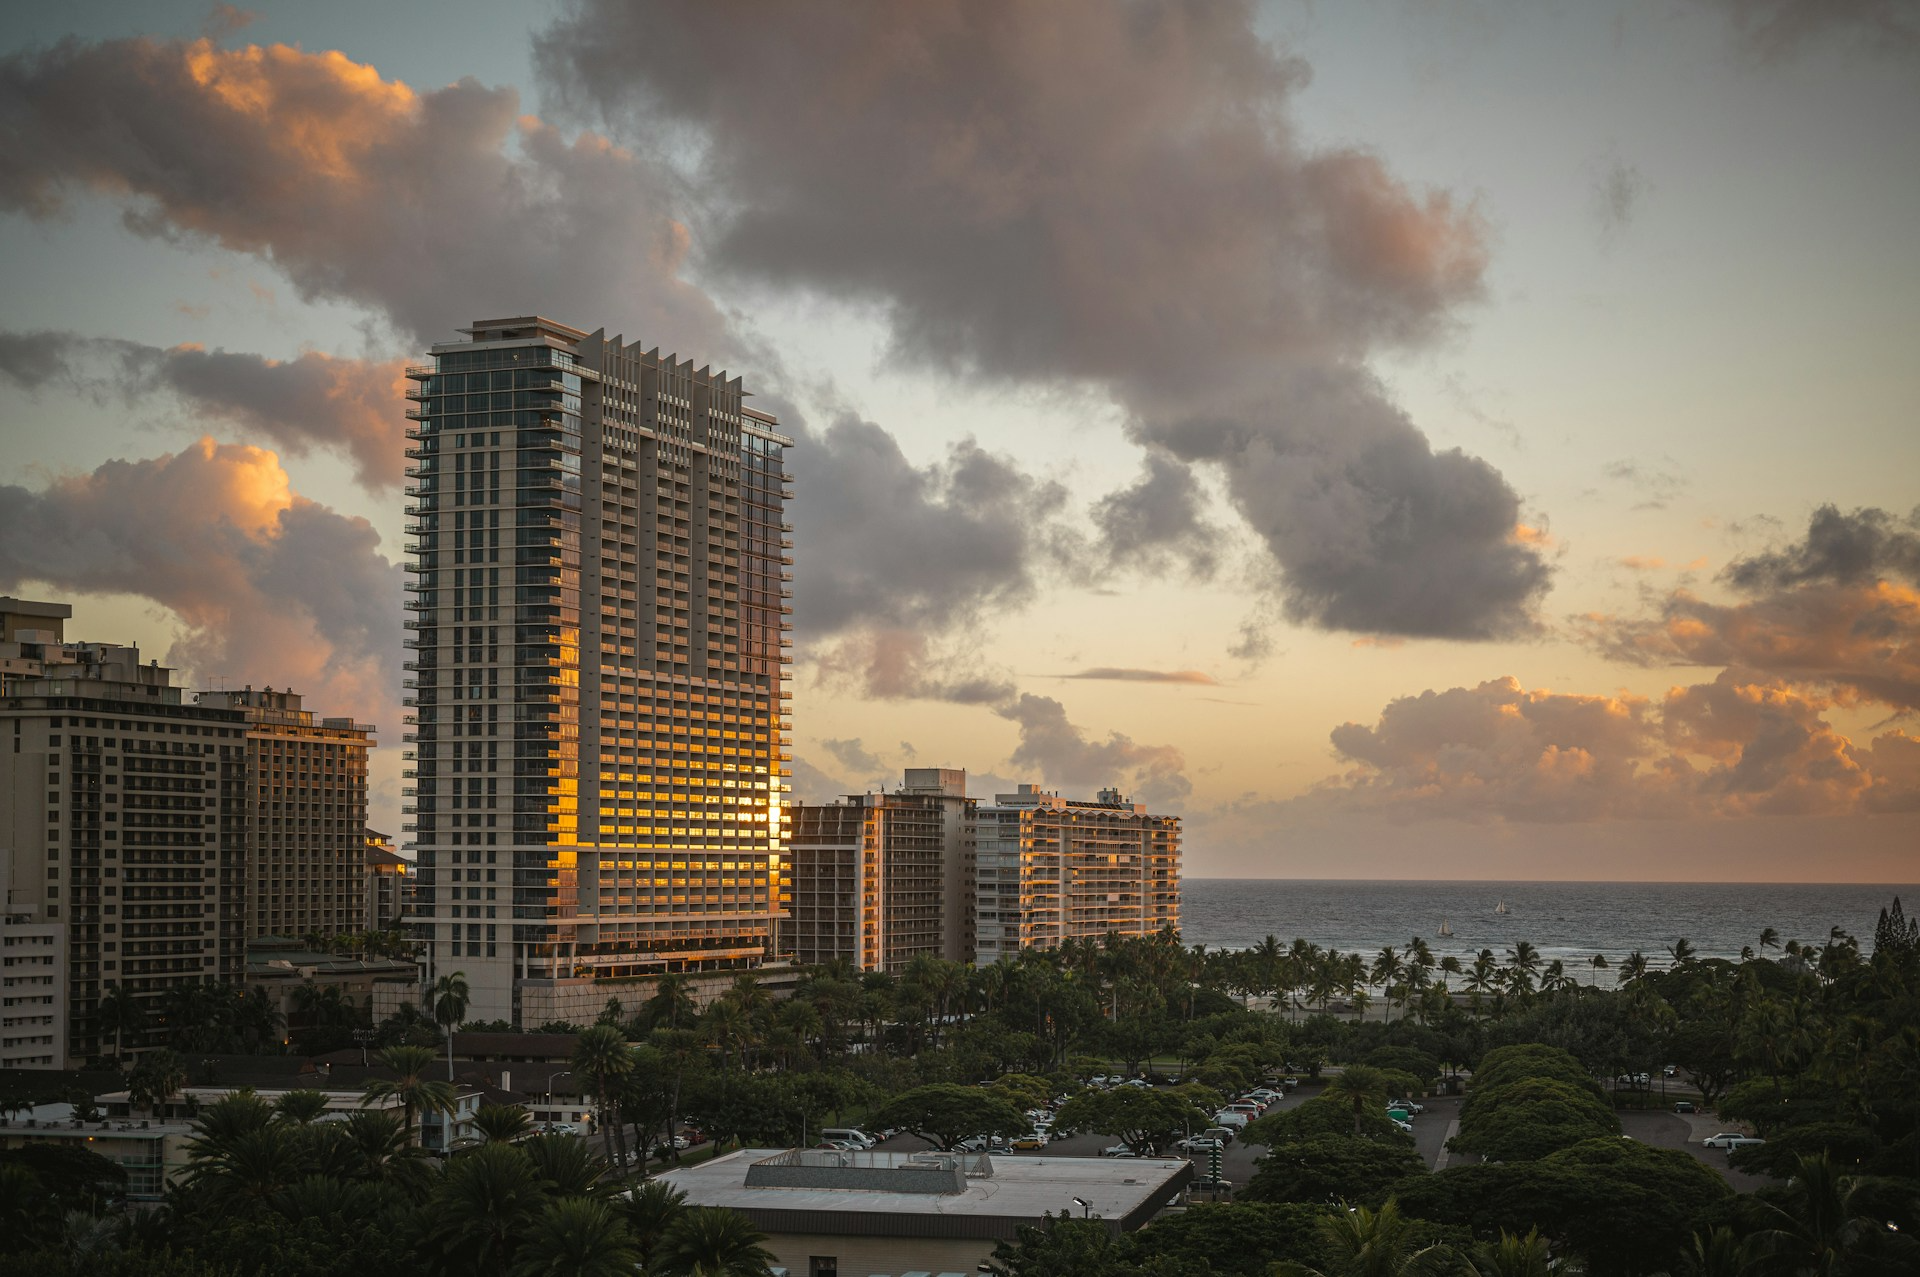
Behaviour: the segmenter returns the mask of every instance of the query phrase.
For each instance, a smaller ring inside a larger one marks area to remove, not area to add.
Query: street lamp
[[[572,1070],[561,1070],[548,1075],[545,1096],[545,1104],[549,1114],[549,1124],[551,1124],[551,1111],[553,1088],[553,1081],[560,1076],[572,1076]]]
[[[1090,1218],[1091,1204],[1081,1197],[1076,1196],[1071,1199],[1074,1204],[1080,1205],[1083,1209],[1083,1218]]]

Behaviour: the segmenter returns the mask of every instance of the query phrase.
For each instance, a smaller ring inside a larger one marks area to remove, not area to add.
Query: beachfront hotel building
[[[1147,936],[1180,924],[1180,818],[1153,814],[1113,789],[1102,789],[1094,801],[1068,799],[1023,783],[1015,793],[997,795],[994,803],[976,808],[975,850],[977,963],[984,966],[1028,948],[1056,948],[1068,939],[1106,935]]]
[[[781,799],[787,754],[789,568],[785,439],[773,418],[748,407],[741,380],[625,340],[533,317],[478,321],[412,370],[409,503],[410,778],[405,835],[415,852],[417,884],[409,922],[424,945],[429,978],[462,971],[471,989],[470,1019],[590,1021],[611,996],[632,1002],[663,971],[722,974],[758,966],[776,949],[785,838]]]
[[[838,803],[797,805],[791,809],[790,933],[793,959],[804,966],[846,960],[857,971],[899,973],[918,955],[969,963],[973,957],[973,913],[974,801],[967,797],[965,770],[910,767],[896,792],[853,795]]]
[[[7,1061],[29,1067],[76,1068],[117,1048],[97,1014],[100,999],[113,985],[125,986],[154,1023],[166,992],[184,983],[237,981],[245,971],[248,724],[235,710],[186,703],[168,668],[142,660],[137,646],[67,640],[68,605],[0,597],[0,847],[6,848],[6,940],[34,961],[5,968],[9,998],[32,998],[3,1026]],[[130,1053],[143,1047],[151,1028],[120,1043]],[[50,987],[36,977],[49,971],[57,977]]]
[[[247,688],[201,692],[197,704],[237,712],[245,721],[248,771],[246,933],[248,937],[334,935],[363,929],[368,761],[374,728],[345,717],[323,717],[303,707],[302,696],[289,690]]]

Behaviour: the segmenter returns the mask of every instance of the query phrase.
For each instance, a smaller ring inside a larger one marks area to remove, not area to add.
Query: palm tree
[[[640,1263],[644,1271],[652,1272],[656,1253],[663,1239],[685,1208],[685,1193],[664,1180],[652,1180],[627,1193],[621,1201],[628,1228],[637,1241]]]
[[[511,1143],[531,1133],[532,1123],[529,1114],[522,1108],[506,1105],[482,1104],[474,1115],[473,1124],[485,1141]]]
[[[1687,938],[1681,936],[1672,946],[1667,946],[1667,950],[1675,967],[1689,966],[1696,958],[1697,952],[1695,948]]]
[[[1328,1250],[1338,1257],[1335,1277],[1412,1277],[1437,1270],[1450,1255],[1446,1248],[1436,1243],[1414,1250],[1410,1222],[1401,1215],[1396,1200],[1390,1198],[1376,1212],[1363,1207],[1336,1210],[1319,1220],[1319,1230]],[[1274,1277],[1330,1277],[1293,1260],[1274,1265]]]
[[[1589,964],[1593,971],[1591,984],[1597,987],[1597,977],[1600,970],[1608,969],[1610,964],[1605,955],[1596,953],[1589,960]]]
[[[531,1158],[518,1147],[502,1144],[485,1144],[452,1160],[431,1200],[431,1236],[457,1268],[497,1275],[503,1275],[518,1242],[547,1204],[548,1190]]]
[[[345,1133],[345,1153],[356,1179],[395,1184],[417,1199],[424,1196],[430,1172],[424,1152],[413,1144],[410,1125],[391,1113],[363,1111],[351,1114],[343,1125]]]
[[[161,1049],[145,1056],[129,1077],[129,1099],[132,1104],[146,1108],[157,1117],[172,1098],[182,1090],[188,1081],[185,1063],[178,1054],[169,1049]]]
[[[326,1112],[329,1101],[326,1094],[318,1090],[301,1089],[287,1092],[273,1105],[279,1117],[302,1126],[311,1123]]]
[[[690,981],[683,975],[668,973],[658,978],[653,996],[644,1006],[648,1027],[676,1029],[690,1026],[698,1016],[698,1006],[692,993]]]
[[[471,991],[463,972],[457,971],[436,980],[431,998],[434,1020],[445,1028],[447,1048],[448,1082],[454,1081],[453,1036],[455,1027],[465,1018]]]
[[[147,1017],[138,999],[122,984],[115,983],[109,985],[97,1004],[96,1014],[101,1030],[113,1032],[116,1062],[123,1056],[123,1038],[129,1032],[137,1033],[146,1027]]]
[[[608,1181],[609,1163],[591,1150],[589,1142],[566,1136],[549,1134],[535,1137],[518,1146],[531,1160],[537,1173],[550,1190],[561,1196],[573,1197],[606,1196],[618,1187]]]
[[[1541,956],[1536,947],[1529,941],[1522,939],[1507,951],[1508,960],[1505,982],[1509,990],[1519,999],[1523,999],[1533,992],[1535,972],[1540,968]]]
[[[1393,983],[1405,970],[1405,964],[1393,946],[1389,945],[1384,947],[1372,964],[1370,984],[1382,985],[1389,1021],[1393,1004]]]
[[[1536,1226],[1523,1237],[1518,1237],[1502,1228],[1498,1242],[1478,1249],[1476,1256],[1466,1266],[1471,1277],[1552,1277],[1554,1269],[1548,1240],[1540,1236]]]
[[[1759,936],[1759,950],[1763,955],[1768,948],[1780,948],[1780,940],[1778,931],[1770,926],[1764,928]]]
[[[1842,1174],[1825,1153],[1798,1157],[1789,1207],[1771,1206],[1767,1208],[1776,1226],[1756,1236],[1763,1253],[1789,1267],[1790,1271],[1826,1277],[1857,1271],[1851,1260],[1871,1253],[1883,1266],[1871,1271],[1920,1271],[1920,1241],[1892,1229],[1881,1217],[1865,1214],[1864,1178]]]
[[[632,1067],[632,1047],[622,1032],[610,1026],[596,1025],[582,1032],[577,1039],[571,1063],[574,1074],[595,1096],[597,1113],[608,1160],[624,1166],[626,1149],[622,1122],[611,1100],[617,1081],[625,1076]],[[617,1140],[620,1156],[616,1161],[614,1149]]]
[[[663,1277],[768,1277],[777,1257],[761,1244],[768,1239],[745,1215],[721,1207],[686,1207],[663,1236],[656,1265]]]
[[[1695,1233],[1687,1250],[1681,1256],[1680,1277],[1752,1277],[1761,1271],[1762,1256],[1758,1252],[1757,1239],[1738,1237],[1730,1227],[1721,1225],[1707,1234]]]
[[[1387,1083],[1383,1070],[1360,1064],[1351,1064],[1343,1067],[1341,1072],[1333,1077],[1323,1093],[1327,1098],[1351,1102],[1354,1122],[1354,1137],[1362,1135],[1362,1118],[1369,1109],[1379,1110],[1387,1097]]]
[[[550,1202],[526,1230],[511,1269],[512,1277],[631,1277],[639,1267],[640,1253],[621,1218],[605,1202],[586,1198],[563,1198]]]
[[[1643,952],[1635,950],[1622,962],[1616,983],[1625,984],[1634,983],[1645,978],[1650,970],[1649,960]]]
[[[402,1103],[406,1128],[411,1133],[414,1129],[414,1116],[417,1109],[423,1119],[427,1112],[452,1113],[455,1107],[455,1092],[451,1083],[428,1078],[426,1074],[434,1062],[434,1053],[426,1047],[397,1046],[383,1049],[377,1057],[383,1067],[393,1072],[394,1077],[370,1079],[364,1087],[362,1106],[367,1106],[378,1100],[397,1098]]]

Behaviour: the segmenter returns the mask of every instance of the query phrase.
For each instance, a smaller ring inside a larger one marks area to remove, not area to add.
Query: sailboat
[[[1497,904],[1494,912],[1499,915],[1506,915],[1511,912],[1506,902],[1502,899]]]
[[[1451,937],[1455,934],[1447,921],[1443,918],[1437,933],[1438,936],[1444,938]]]

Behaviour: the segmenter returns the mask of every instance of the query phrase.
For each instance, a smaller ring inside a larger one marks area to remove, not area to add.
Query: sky
[[[74,636],[140,644],[196,687],[275,684],[379,726],[372,823],[400,823],[403,367],[475,317],[536,312],[734,370],[795,439],[795,796],[810,802],[897,783],[903,766],[963,766],[983,799],[1027,781],[1081,797],[1109,784],[1182,819],[1193,876],[1916,882],[1920,854],[1920,10],[1911,0],[1348,0],[1342,3],[616,3],[151,3],[48,5],[12,17],[0,52],[0,592],[72,602]]]

